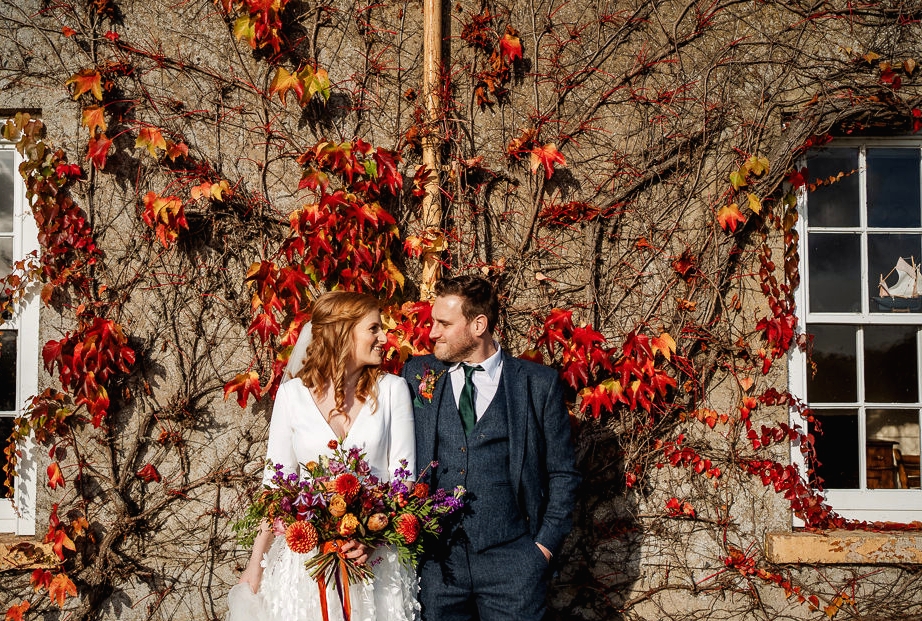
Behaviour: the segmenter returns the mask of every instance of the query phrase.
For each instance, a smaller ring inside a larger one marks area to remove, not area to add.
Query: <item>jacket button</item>
[[[464,473],[465,475],[465,469],[461,469],[460,471],[459,469],[459,473],[463,475]]]
[[[466,452],[466,447],[461,447],[460,450],[462,453]]]

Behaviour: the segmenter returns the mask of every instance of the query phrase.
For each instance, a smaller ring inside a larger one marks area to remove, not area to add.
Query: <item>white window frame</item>
[[[867,148],[913,148],[922,151],[922,138],[890,138],[834,139],[827,149],[845,147],[859,150],[859,187],[860,221],[858,227],[823,227],[809,230],[806,187],[798,191],[799,226],[800,284],[794,294],[801,332],[808,329],[809,324],[880,325],[916,325],[922,327],[922,313],[871,313],[869,295],[869,279],[878,277],[867,273],[868,233],[866,204],[867,200]],[[861,236],[861,271],[862,311],[850,313],[812,313],[808,311],[809,271],[808,232],[848,232]],[[825,491],[825,499],[839,515],[849,519],[875,521],[908,522],[922,519],[922,490],[884,489],[866,489],[867,451],[859,448],[859,490],[831,489]],[[809,404],[840,409],[854,409],[858,411],[859,447],[866,447],[866,410],[883,408],[916,409],[922,415],[922,385],[919,386],[918,401],[914,403],[884,404],[865,402],[860,381],[857,402]],[[788,357],[789,389],[796,396],[806,401],[808,367],[806,354],[794,347]],[[856,354],[858,378],[863,376],[863,349],[861,345],[863,333],[859,329]],[[805,472],[804,458],[795,445],[792,449],[792,461]],[[922,234],[921,226],[917,228],[890,228],[881,230],[894,233]],[[795,411],[791,411],[791,423],[806,427],[806,423]],[[917,333],[917,357],[922,357],[922,335]],[[917,360],[917,381],[922,382],[922,359]],[[804,525],[795,518],[795,526]],[[798,164],[806,166],[806,159]]]
[[[34,289],[21,304],[17,304],[12,318],[3,323],[0,329],[16,329],[18,334],[16,368],[17,372],[16,401],[18,409],[12,412],[4,411],[0,416],[22,416],[29,399],[38,393],[39,357],[39,297]],[[0,533],[11,533],[21,536],[34,536],[37,480],[36,449],[31,437],[21,447],[21,453],[17,467],[18,474],[14,482],[14,499],[0,498]],[[17,172],[22,160],[13,143],[0,139],[0,150],[14,153],[13,261],[22,260],[28,253],[39,250],[37,227],[25,195],[25,185]]]

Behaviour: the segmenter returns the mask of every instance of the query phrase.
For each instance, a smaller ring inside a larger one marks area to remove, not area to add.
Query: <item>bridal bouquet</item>
[[[415,565],[420,557],[426,536],[439,534],[446,518],[462,507],[463,488],[458,488],[451,494],[440,488],[430,495],[429,485],[421,481],[429,467],[416,480],[403,462],[391,481],[381,481],[373,475],[363,453],[356,447],[345,449],[334,440],[329,444],[334,453],[303,464],[302,475],[283,473],[281,465],[267,466],[275,469],[271,484],[260,493],[234,528],[242,545],[251,545],[262,520],[268,521],[277,535],[284,536],[288,546],[297,553],[309,553],[319,548],[318,553],[305,561],[306,568],[323,589],[334,580],[340,588],[345,581],[351,584],[373,578],[372,569],[344,556],[340,549],[349,539],[373,547],[387,543],[394,545],[401,563]]]

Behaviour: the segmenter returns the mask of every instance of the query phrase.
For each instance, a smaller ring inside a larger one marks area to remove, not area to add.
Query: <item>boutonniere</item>
[[[445,372],[445,369],[436,374],[432,369],[427,367],[422,376],[416,374],[416,379],[420,382],[418,388],[416,397],[413,404],[417,407],[423,407],[423,400],[430,404],[434,395],[435,386],[438,381]]]

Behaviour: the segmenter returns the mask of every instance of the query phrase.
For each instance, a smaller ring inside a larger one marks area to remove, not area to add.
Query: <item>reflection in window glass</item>
[[[14,175],[14,152],[11,150],[0,150],[0,232],[11,233],[13,229]]]
[[[6,442],[13,430],[13,418],[6,416],[0,416],[0,444],[6,447]],[[13,490],[5,484],[6,476],[0,476],[0,498],[10,498],[13,494]],[[6,467],[7,461],[6,456],[4,452],[0,450],[0,472],[3,472],[2,468]]]
[[[11,273],[13,261],[13,239],[8,237],[6,238],[0,237],[0,278],[3,278]]]
[[[807,332],[813,335],[812,358],[815,372],[809,372],[807,382],[807,394],[809,402],[856,402],[858,397],[857,384],[858,375],[857,364],[856,327],[847,325],[832,325],[812,324],[807,327]]]
[[[915,234],[868,234],[868,277],[871,300],[870,311],[875,312],[911,311],[918,312],[922,309],[922,300],[914,300],[918,295],[922,282],[917,283],[916,270],[922,257],[922,236]]]
[[[860,222],[859,215],[859,178],[856,172],[858,168],[858,149],[830,149],[815,154],[808,159],[807,166],[810,183],[838,176],[839,172],[846,174],[835,183],[820,185],[808,195],[807,203],[809,225],[825,227],[834,226],[858,226]]]
[[[868,409],[866,416],[866,434],[869,443],[868,452],[868,481],[871,477],[872,455],[875,442],[879,444],[890,443],[893,458],[891,475],[885,478],[886,482],[902,489],[920,488],[919,473],[920,433],[918,409],[887,410],[883,409]],[[882,449],[878,461],[885,460]]]
[[[872,325],[864,327],[865,389],[865,400],[869,402],[884,403],[899,403],[914,402],[918,400],[916,327],[895,325]]]
[[[814,414],[816,420],[819,424],[821,433],[814,431],[816,452],[820,461],[816,469],[816,475],[823,480],[824,489],[857,489],[859,485],[859,452],[858,415],[856,410],[818,410]]]
[[[918,149],[891,149],[869,148],[866,155],[867,167],[867,209],[868,227],[920,227],[920,161]]]
[[[16,348],[17,330],[1,330],[0,335],[0,411],[10,412],[16,410],[16,366],[17,352]]]
[[[809,237],[809,308],[811,312],[857,312],[861,310],[861,286],[860,273],[861,265],[859,236],[850,234],[820,233],[812,233]]]

